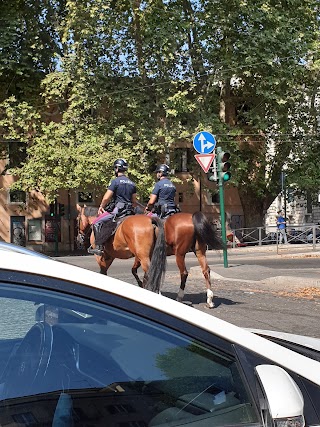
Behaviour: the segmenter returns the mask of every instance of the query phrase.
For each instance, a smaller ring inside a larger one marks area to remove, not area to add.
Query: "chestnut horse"
[[[198,260],[205,280],[207,300],[207,305],[210,309],[214,307],[213,298],[214,296],[211,288],[210,271],[206,256],[207,245],[214,249],[223,249],[224,246],[213,225],[203,213],[199,211],[194,213],[178,213],[168,217],[165,221],[165,236],[167,247],[167,255],[175,255],[176,259],[176,263],[180,272],[180,288],[176,299],[181,302],[183,300],[185,287],[188,275],[185,260],[186,254],[190,251],[194,252]]]
[[[167,255],[175,255],[176,259],[176,263],[179,269],[181,278],[179,291],[177,295],[177,300],[181,302],[184,296],[184,292],[188,273],[185,262],[185,256],[190,251],[194,252],[199,262],[206,284],[207,302],[208,308],[213,308],[213,293],[211,289],[210,270],[206,256],[207,245],[214,249],[223,249],[222,239],[218,235],[213,225],[203,213],[199,211],[194,213],[178,213],[168,217],[165,221],[165,237],[167,245]]]
[[[115,233],[108,239],[104,246],[104,254],[101,256],[95,256],[100,267],[100,273],[106,274],[113,261],[115,258],[126,259],[135,257],[132,273],[137,281],[138,285],[155,292],[159,292],[163,281],[166,268],[166,248],[164,232],[164,225],[160,219],[156,217],[150,218],[144,215],[134,215],[124,218],[117,228]],[[82,207],[77,204],[78,216],[78,233],[83,236],[90,234],[90,243],[94,245],[94,237],[91,231],[91,225],[93,221],[97,216],[98,208],[88,207]],[[137,273],[137,269],[141,265],[144,272],[143,282],[141,281]]]

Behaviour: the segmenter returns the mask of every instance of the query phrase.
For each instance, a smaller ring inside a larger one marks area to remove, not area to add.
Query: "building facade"
[[[44,253],[54,253],[71,252],[83,248],[77,240],[77,204],[91,206],[99,206],[102,197],[104,192],[75,190],[69,191],[63,190],[59,192],[56,203],[57,216],[41,193],[34,191],[28,194],[21,191],[14,191],[10,188],[16,179],[6,171],[6,160],[1,160],[0,164],[3,172],[0,176],[0,239]],[[171,175],[177,187],[176,202],[183,212],[203,211],[211,221],[220,226],[220,208],[218,188],[217,184],[208,181],[206,173],[204,173],[198,164],[190,171],[190,165],[195,153],[191,146],[177,147],[173,151],[170,162],[173,168]],[[232,228],[240,228],[243,224],[243,212],[237,190],[230,184],[226,184],[225,189],[225,207],[227,224]],[[141,199],[142,205],[147,201]]]

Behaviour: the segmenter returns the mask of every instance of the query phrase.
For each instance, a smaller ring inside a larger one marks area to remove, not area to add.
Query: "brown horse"
[[[132,273],[136,279],[139,286],[155,292],[159,292],[163,281],[166,268],[166,248],[163,222],[157,217],[150,218],[144,215],[127,216],[120,224],[116,230],[115,234],[108,239],[104,246],[104,254],[101,256],[95,256],[100,267],[100,273],[106,274],[113,261],[115,258],[126,259],[135,257]],[[90,232],[90,243],[94,245],[94,237],[91,231],[91,225],[93,221],[97,216],[97,208],[77,206],[78,214],[78,233],[87,236]],[[141,265],[144,272],[143,282],[141,281],[137,273],[137,269]]]
[[[211,287],[210,270],[206,256],[207,245],[214,249],[223,249],[224,245],[213,225],[203,213],[199,211],[194,213],[178,213],[168,217],[165,221],[165,238],[167,246],[167,256],[175,255],[176,259],[176,263],[180,272],[180,288],[176,299],[182,303],[188,273],[185,262],[185,256],[190,251],[194,252],[199,262],[206,283],[207,305],[210,309],[214,307],[213,298],[214,296]],[[137,268],[140,268],[138,263]]]
[[[206,256],[207,245],[214,249],[222,249],[223,245],[222,241],[218,236],[216,231],[213,225],[202,212],[197,212],[193,214],[189,213],[178,213],[171,216],[165,221],[165,235],[167,246],[167,255],[175,255],[176,259],[176,263],[179,269],[181,278],[180,287],[177,297],[177,301],[182,301],[188,273],[185,262],[185,256],[190,251],[194,252],[199,262],[205,280],[207,292],[207,304],[209,308],[213,308],[213,293],[211,289],[210,270]]]

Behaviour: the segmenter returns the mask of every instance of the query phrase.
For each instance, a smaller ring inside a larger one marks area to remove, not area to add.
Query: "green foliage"
[[[111,164],[116,157],[124,157],[130,162],[130,175],[138,182],[140,196],[147,196],[155,180],[150,172],[155,162],[162,161],[173,142],[192,139],[192,135],[204,129],[217,135],[218,145],[232,153],[232,183],[240,188],[244,206],[248,194],[266,209],[279,190],[280,170],[289,158],[308,156],[309,146],[297,144],[297,129],[303,134],[315,132],[317,112],[315,101],[318,88],[319,60],[317,56],[318,30],[318,4],[312,0],[261,1],[243,0],[125,1],[95,0],[30,0],[29,7],[16,0],[2,5],[0,11],[7,29],[0,34],[0,44],[3,48],[0,64],[1,108],[0,127],[3,138],[18,139],[26,144],[28,159],[22,166],[14,171],[19,177],[18,186],[25,190],[36,188],[52,197],[60,188],[83,189],[106,187],[112,175]],[[298,162],[292,162],[288,172],[298,184],[300,171]],[[315,170],[311,177],[319,184],[319,178]]]

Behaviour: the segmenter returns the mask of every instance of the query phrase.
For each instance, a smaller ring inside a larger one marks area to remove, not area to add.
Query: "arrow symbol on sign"
[[[203,153],[207,147],[209,149],[215,146],[214,145],[214,144],[208,141],[207,142],[205,136],[201,133],[198,139],[200,140],[201,144],[201,151]]]

